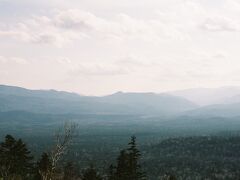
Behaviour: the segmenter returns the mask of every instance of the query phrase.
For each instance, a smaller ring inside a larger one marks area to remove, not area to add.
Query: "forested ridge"
[[[6,135],[4,142],[1,142],[0,147],[0,179],[7,180],[73,180],[77,179],[82,180],[145,180],[146,176],[142,169],[139,161],[141,154],[137,147],[136,142],[136,137],[132,136],[127,148],[120,151],[120,153],[116,160],[115,164],[110,164],[108,169],[102,174],[98,172],[92,164],[87,167],[81,169],[76,165],[74,161],[69,161],[63,158],[65,154],[72,137],[71,133],[73,126],[71,126],[66,128],[64,134],[57,134],[57,141],[50,152],[43,152],[39,159],[36,160],[24,142],[20,139],[16,139],[10,135]]]
[[[148,144],[137,146],[135,135],[131,138],[128,144],[125,148],[119,149],[117,157],[113,151],[105,152],[106,156],[101,154],[101,158],[105,158],[105,162],[104,166],[93,160],[88,162],[88,164],[81,165],[81,161],[88,159],[80,156],[76,153],[71,155],[75,157],[70,157],[67,151],[61,154],[57,163],[53,164],[53,152],[42,152],[40,156],[35,155],[21,139],[16,139],[10,135],[7,135],[1,144],[0,149],[0,170],[2,179],[12,180],[17,179],[35,180],[61,179],[72,180],[76,179],[91,180],[135,180],[148,179],[153,180],[178,179],[183,180],[187,179],[195,180],[210,179],[234,180],[239,179],[240,175],[239,165],[240,163],[240,136],[236,135],[200,136],[168,138],[155,144]],[[69,148],[74,147],[71,151],[77,148],[77,144],[70,144]]]
[[[240,136],[199,136],[197,137],[186,137],[172,138],[164,140],[158,144],[145,148],[146,152],[145,157],[146,161],[147,171],[153,178],[158,176],[167,172],[175,175],[179,179],[222,179],[222,180],[229,179],[239,179],[240,171],[239,167],[240,161]]]

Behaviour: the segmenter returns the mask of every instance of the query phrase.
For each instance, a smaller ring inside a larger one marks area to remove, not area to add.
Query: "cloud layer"
[[[195,87],[213,87],[225,85],[240,85],[239,74],[240,64],[239,60],[240,30],[240,5],[238,0],[167,0],[159,1],[153,0],[127,1],[115,2],[108,0],[104,0],[100,3],[96,0],[90,3],[86,1],[74,1],[69,2],[52,0],[35,2],[26,0],[16,3],[9,1],[4,3],[0,1],[0,76],[0,83],[18,85],[34,88],[53,88],[74,91],[87,94],[105,94],[120,90],[129,91],[154,91],[158,92],[177,89]]]

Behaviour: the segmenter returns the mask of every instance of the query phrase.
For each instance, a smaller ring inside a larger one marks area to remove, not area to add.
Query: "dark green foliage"
[[[52,165],[49,157],[47,153],[43,153],[40,159],[37,163],[37,170],[38,174],[42,177],[47,177],[52,175],[50,175],[51,171]]]
[[[109,177],[114,180],[140,180],[145,179],[145,176],[143,172],[139,163],[140,156],[141,156],[140,152],[137,148],[136,143],[136,137],[134,136],[132,136],[131,140],[128,145],[129,145],[129,148],[127,150],[123,150],[121,151],[119,156],[117,159],[117,164],[114,173],[114,169],[113,166],[110,166],[110,173]]]
[[[165,176],[161,179],[164,180],[177,180],[177,178],[173,175],[168,174],[164,175]]]
[[[169,176],[169,180],[177,180],[177,178],[175,176],[171,175]]]
[[[68,162],[64,167],[64,178],[62,179],[67,180],[76,180],[78,177],[78,172],[75,165],[71,162]]]
[[[161,176],[167,172],[172,175],[174,175],[179,179],[203,179],[234,180],[238,179],[240,172],[239,166],[240,162],[240,136],[225,136],[213,136],[191,137],[186,137],[170,138],[162,141],[156,145],[146,147],[144,155],[149,158],[145,160],[146,166],[145,164],[146,170],[151,179]]]
[[[116,168],[115,179],[124,180],[124,179],[128,179],[129,177],[129,157],[125,150],[122,150],[120,153],[119,157],[117,159],[117,164]]]
[[[82,180],[103,180],[103,178],[101,177],[93,166],[91,166],[83,172],[82,176]]]
[[[128,156],[129,165],[128,169],[130,177],[131,180],[137,180],[144,179],[144,174],[141,169],[141,167],[139,163],[139,159],[141,155],[140,151],[137,149],[136,144],[136,137],[132,135],[131,140],[129,143],[128,154],[129,158]]]
[[[5,142],[0,143],[0,172],[2,177],[7,179],[8,178],[20,177],[23,178],[27,179],[30,175],[31,174],[33,169],[33,165],[32,161],[33,157],[29,154],[32,153],[27,149],[26,144],[23,143],[21,139],[15,140],[11,135],[7,135],[5,138]]]
[[[111,164],[108,171],[108,180],[115,180],[115,167]]]
[[[47,153],[43,153],[40,160],[37,164],[38,164],[38,167],[40,171],[45,172],[49,169],[51,168],[51,162]]]

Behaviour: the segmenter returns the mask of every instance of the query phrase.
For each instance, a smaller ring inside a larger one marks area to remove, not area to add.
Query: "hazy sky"
[[[16,85],[36,89],[55,89],[73,91],[84,94],[94,95],[107,94],[117,91],[150,91],[159,92],[170,90],[198,87],[214,87],[228,85],[240,85],[240,0],[234,0],[102,0],[0,0],[0,84]]]

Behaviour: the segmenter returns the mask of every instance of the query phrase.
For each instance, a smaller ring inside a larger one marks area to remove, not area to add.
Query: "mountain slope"
[[[183,90],[178,91],[168,92],[168,94],[177,96],[182,97],[197,104],[204,106],[209,105],[216,104],[220,104],[224,103],[228,99],[240,94],[240,87],[222,87],[220,88],[199,88]]]
[[[233,104],[220,104],[207,106],[192,110],[183,113],[187,116],[196,117],[233,117],[240,116],[240,103],[235,103]]]
[[[160,113],[169,112],[167,113],[176,112],[180,112],[190,110],[198,107],[198,106],[191,102],[183,98],[166,94],[145,93],[127,93],[119,92],[114,94],[100,98],[100,102],[105,102],[113,104],[120,104],[134,107],[141,106],[143,111],[148,112],[152,112],[157,111]]]
[[[162,114],[162,115],[178,113],[184,111],[193,109],[197,107],[195,104],[185,99],[169,95],[164,94],[144,93],[117,93],[112,95],[101,97],[80,96],[80,95],[73,93],[63,92],[51,90],[30,90],[22,88],[16,87],[0,85],[0,111],[26,111],[38,113],[43,113],[62,114],[66,113],[85,114],[89,114],[93,113],[98,114]]]

